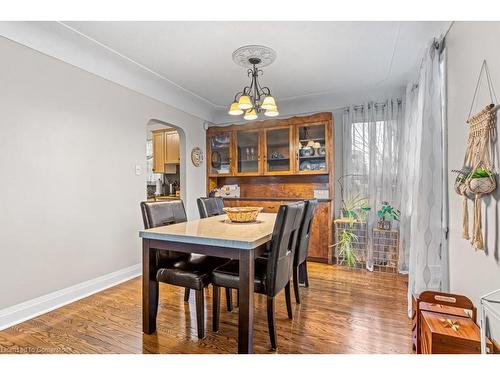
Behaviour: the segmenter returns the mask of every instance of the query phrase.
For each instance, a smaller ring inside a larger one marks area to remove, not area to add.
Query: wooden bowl
[[[258,215],[263,209],[263,207],[225,207],[224,210],[231,222],[252,222],[256,220]]]

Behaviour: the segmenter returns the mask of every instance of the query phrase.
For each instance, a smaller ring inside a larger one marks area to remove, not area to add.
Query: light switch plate
[[[142,168],[141,165],[136,165],[135,168],[135,174],[138,176],[140,176],[142,172]]]

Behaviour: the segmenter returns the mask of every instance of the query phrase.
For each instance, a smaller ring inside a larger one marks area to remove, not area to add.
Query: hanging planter
[[[488,69],[486,61],[484,59],[481,69],[471,105],[467,122],[469,126],[469,133],[465,158],[464,163],[464,167],[460,170],[452,171],[458,173],[454,186],[455,192],[463,197],[463,239],[470,239],[473,246],[477,249],[484,250],[484,244],[481,225],[481,198],[495,191],[497,186],[495,169],[494,164],[490,155],[493,155],[493,135],[496,125],[496,107],[493,103],[494,89]],[[475,115],[471,116],[483,73],[484,71],[487,77],[490,96],[492,103],[488,105]],[[469,235],[468,200],[473,200],[474,204],[473,228],[472,239]]]
[[[483,168],[477,168],[468,180],[468,183],[467,187],[470,192],[475,195],[479,194],[483,195],[492,193],[496,188],[496,181],[492,171],[487,170]]]

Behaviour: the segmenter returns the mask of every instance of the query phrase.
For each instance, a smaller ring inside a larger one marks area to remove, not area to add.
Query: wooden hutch
[[[216,188],[226,185],[238,184],[240,188],[240,198],[224,198],[224,206],[262,206],[265,212],[277,212],[280,205],[286,202],[314,198],[314,190],[323,190],[327,197],[320,199],[312,226],[312,233],[309,250],[309,260],[332,263],[332,221],[334,210],[334,174],[333,121],[331,113],[319,113],[310,116],[252,122],[244,125],[234,125],[222,127],[210,127],[207,131],[207,194]]]

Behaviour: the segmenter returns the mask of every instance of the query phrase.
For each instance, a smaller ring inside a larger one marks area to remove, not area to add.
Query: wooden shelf
[[[324,137],[321,137],[317,138],[313,138],[303,139],[299,139],[299,142],[305,142],[314,141],[318,141],[323,140],[324,142],[325,138]]]
[[[327,157],[325,156],[300,156],[299,154],[299,159],[324,159]]]

